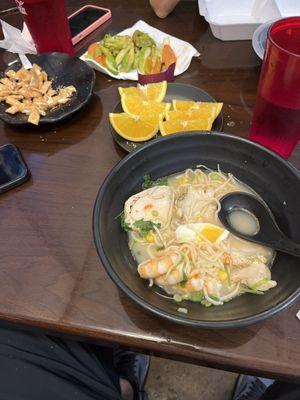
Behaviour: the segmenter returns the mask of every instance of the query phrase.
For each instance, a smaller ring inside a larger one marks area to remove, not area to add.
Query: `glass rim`
[[[298,20],[299,22],[299,30],[300,28],[300,16],[290,16],[292,17],[287,17],[280,19],[276,21],[269,27],[267,36],[269,41],[276,47],[282,51],[290,55],[300,58],[300,54],[295,53],[286,49],[278,44],[271,36],[271,30],[275,27],[282,24],[284,22],[292,20]]]

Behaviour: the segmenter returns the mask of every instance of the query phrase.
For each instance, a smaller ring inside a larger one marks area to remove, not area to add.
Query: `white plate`
[[[253,49],[260,59],[263,59],[266,46],[267,36],[268,31],[270,26],[276,21],[279,19],[273,19],[259,26],[255,31],[253,35],[252,42]]]
[[[187,42],[167,34],[155,28],[140,20],[130,28],[127,29],[119,33],[121,35],[132,35],[136,29],[140,30],[150,35],[152,39],[154,39],[158,45],[162,45],[164,39],[168,40],[176,55],[177,59],[175,71],[174,75],[176,76],[181,74],[188,69],[189,66],[193,57],[198,57],[200,54],[192,45]],[[86,56],[89,54],[86,51],[80,58],[84,61],[88,63],[91,67],[116,79],[133,80],[138,80],[138,74],[136,70],[131,71],[127,73],[120,73],[117,75],[112,74],[112,73],[95,61]]]

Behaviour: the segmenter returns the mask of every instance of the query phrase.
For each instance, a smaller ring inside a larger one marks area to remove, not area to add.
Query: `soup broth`
[[[128,233],[129,247],[138,265],[138,272],[141,278],[149,280],[151,287],[154,283],[178,301],[186,300],[197,301],[205,306],[221,305],[239,295],[245,293],[262,294],[267,290],[275,286],[276,282],[271,280],[270,268],[274,254],[273,250],[238,238],[227,231],[222,225],[218,217],[220,206],[219,199],[227,193],[238,191],[247,192],[258,196],[254,191],[231,175],[201,167],[195,170],[187,170],[150,183],[150,187],[131,197],[126,201],[124,209],[124,220],[127,225]],[[250,220],[245,221],[243,216],[235,216],[235,224],[243,230],[252,232],[255,227]]]

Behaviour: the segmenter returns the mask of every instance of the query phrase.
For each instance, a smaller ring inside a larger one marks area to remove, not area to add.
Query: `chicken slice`
[[[249,266],[239,269],[234,269],[231,274],[231,280],[236,283],[239,282],[245,285],[250,288],[254,287],[258,290],[265,291],[277,285],[276,281],[271,280],[271,272],[267,265],[263,263],[254,263]]]
[[[181,202],[181,207],[184,220],[190,221],[192,219],[196,218],[203,209],[207,204],[206,212],[209,212],[209,215],[207,219],[211,218],[214,214],[216,210],[217,206],[209,202],[214,196],[214,190],[210,188],[206,190],[199,188],[194,188],[189,185],[187,192],[183,198]]]
[[[156,186],[145,190],[132,196],[125,202],[124,211],[125,222],[131,226],[132,226],[134,222],[139,220],[150,221],[156,223],[160,223],[162,228],[167,225],[174,201],[173,191],[167,186]]]

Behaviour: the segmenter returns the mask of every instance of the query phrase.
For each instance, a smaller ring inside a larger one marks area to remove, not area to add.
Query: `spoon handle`
[[[273,246],[278,250],[292,255],[298,257],[300,257],[300,244],[297,243],[293,241],[284,235],[283,234],[277,243],[276,246]]]

